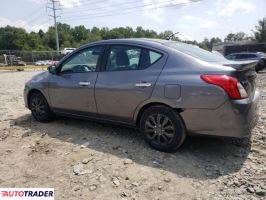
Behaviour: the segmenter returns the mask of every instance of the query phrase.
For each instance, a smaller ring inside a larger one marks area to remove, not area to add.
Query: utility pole
[[[61,16],[58,16],[56,13],[57,10],[60,10],[60,8],[56,8],[56,3],[59,3],[59,1],[54,0],[50,0],[52,4],[52,7],[47,6],[47,8],[51,9],[53,13],[53,15],[48,15],[52,17],[53,17],[54,21],[55,32],[56,46],[57,52],[59,55],[59,39],[58,35],[57,22],[57,18]]]

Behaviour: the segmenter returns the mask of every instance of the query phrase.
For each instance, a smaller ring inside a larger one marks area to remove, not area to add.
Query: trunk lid
[[[232,75],[239,80],[239,81],[243,86],[245,88],[248,95],[250,99],[253,99],[255,93],[256,87],[255,78],[256,80],[257,75],[255,69],[255,65],[258,63],[255,61],[227,61],[229,62],[221,63],[224,66],[229,66],[235,69],[236,71]]]

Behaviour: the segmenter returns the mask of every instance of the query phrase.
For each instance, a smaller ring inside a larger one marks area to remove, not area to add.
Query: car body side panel
[[[135,112],[134,119],[135,121],[141,108],[147,104],[154,102],[161,103],[173,108],[184,109],[192,109],[196,108],[201,109],[215,109],[222,105],[228,98],[224,90],[217,86],[208,84],[201,80],[200,75],[207,73],[222,73],[218,70],[223,70],[225,74],[229,74],[235,70],[230,67],[223,67],[219,65],[215,66],[209,64],[204,62],[200,62],[196,60],[189,56],[175,52],[171,52],[169,49],[169,56],[166,64],[158,79],[158,80],[152,94],[151,98],[139,105]],[[178,94],[178,98],[168,98],[165,94],[165,87],[170,84],[171,85],[177,85],[180,87],[176,87],[176,91],[172,90],[171,92]]]
[[[161,72],[164,65],[167,59],[167,54],[159,60],[148,68],[142,70],[122,71],[107,71],[99,72],[95,88],[95,96],[98,110],[99,114],[103,114],[103,115],[121,118],[132,122],[135,109],[142,102],[150,98],[151,95],[158,77]],[[138,87],[135,85],[140,83],[149,83],[152,85],[149,87]]]
[[[48,88],[49,84],[49,75],[50,75],[48,71],[46,71],[38,74],[32,77],[31,81],[27,83],[24,89],[24,99],[26,107],[28,107],[28,95],[31,90],[37,90],[43,94],[47,101],[49,105],[51,105]]]
[[[242,138],[248,136],[251,130],[256,123],[258,117],[257,113],[259,97],[259,93],[260,92],[256,91],[253,100],[246,99],[240,100],[230,100],[226,101],[224,105],[215,110],[203,109],[187,109],[180,113],[180,114],[185,122],[187,128],[190,133],[207,135],[222,136],[226,136]]]
[[[58,109],[67,111],[71,111],[89,113],[97,113],[96,105],[94,95],[94,88],[98,72],[90,72],[86,73],[74,73],[54,75],[50,74],[49,87],[49,95],[52,109]],[[84,82],[90,84],[86,86],[80,86],[79,83]]]

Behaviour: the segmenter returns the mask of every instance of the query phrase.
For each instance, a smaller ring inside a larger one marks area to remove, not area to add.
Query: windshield
[[[222,56],[216,54],[203,49],[195,45],[188,44],[179,42],[170,42],[164,44],[175,49],[179,51],[194,57],[204,61],[211,62],[218,62],[227,60]]]

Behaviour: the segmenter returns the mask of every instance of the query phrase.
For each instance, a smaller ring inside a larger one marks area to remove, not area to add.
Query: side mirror
[[[56,74],[56,66],[54,65],[52,65],[47,68],[50,73],[52,74]]]

